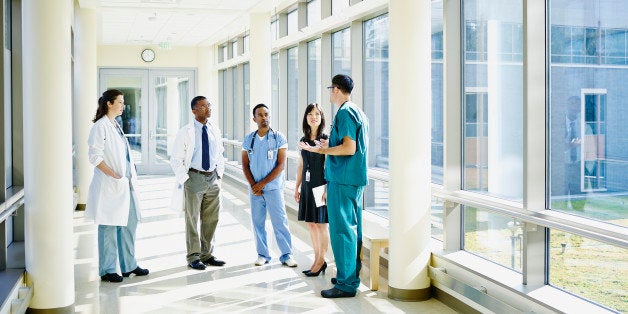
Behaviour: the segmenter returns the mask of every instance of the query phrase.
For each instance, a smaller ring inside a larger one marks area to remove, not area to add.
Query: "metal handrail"
[[[19,186],[15,186],[7,189],[7,193],[8,197],[0,206],[0,223],[3,222],[17,210],[24,202],[24,191],[23,187]]]
[[[447,191],[436,185],[432,185],[432,196],[455,203],[471,207],[485,209],[497,214],[518,219],[522,221],[549,228],[556,229],[575,234],[624,248],[628,248],[628,228],[621,226],[612,224],[605,222],[592,220],[551,210],[524,208],[522,203],[505,200],[486,195],[481,195],[472,192],[459,190],[455,191]]]

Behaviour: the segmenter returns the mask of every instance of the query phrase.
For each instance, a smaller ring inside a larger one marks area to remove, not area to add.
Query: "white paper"
[[[316,207],[320,207],[326,205],[326,203],[323,199],[323,195],[326,190],[326,184],[323,184],[323,185],[312,188],[313,195],[315,199],[315,201]]]

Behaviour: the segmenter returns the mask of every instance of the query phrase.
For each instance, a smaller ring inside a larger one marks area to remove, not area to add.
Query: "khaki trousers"
[[[210,175],[205,175],[189,171],[189,178],[184,185],[184,192],[185,202],[184,206],[186,229],[186,239],[187,253],[186,258],[188,263],[198,260],[204,261],[212,257],[215,230],[218,222],[221,203],[220,190],[221,192],[221,180],[217,177],[216,170]],[[199,218],[200,220],[200,234],[199,231]]]

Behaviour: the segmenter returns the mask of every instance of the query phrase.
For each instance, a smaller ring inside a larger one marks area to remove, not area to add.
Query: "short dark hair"
[[[332,79],[332,84],[334,85],[344,93],[351,93],[353,89],[354,85],[352,78],[350,76],[342,74],[337,74],[339,75],[335,75]]]
[[[204,96],[197,96],[193,98],[191,102],[191,109],[194,110],[198,102],[204,99],[208,99]]]
[[[255,113],[258,108],[263,107],[267,109],[269,109],[265,104],[261,103],[259,104],[258,104],[253,108],[252,113],[254,117],[255,115]]]

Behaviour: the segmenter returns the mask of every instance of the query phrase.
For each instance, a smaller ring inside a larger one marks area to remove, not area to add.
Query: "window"
[[[232,40],[230,47],[231,45],[231,56],[233,57],[237,57],[239,55],[238,48],[238,42],[239,41],[235,40],[233,42]]]
[[[472,0],[463,2],[464,35],[463,40],[464,53],[463,68],[463,83],[465,94],[463,106],[464,125],[463,134],[463,189],[515,201],[521,201],[523,196],[523,71],[522,57],[523,37],[522,35],[523,9],[521,0],[506,2],[495,0],[484,1]]]
[[[319,0],[311,0],[306,3],[307,18],[307,26],[309,26],[313,25],[317,23],[321,20],[321,1]]]
[[[465,149],[464,156],[464,165],[465,189],[475,191],[486,191],[488,188],[488,93],[485,91],[465,92],[464,129],[464,145]]]
[[[628,212],[625,205],[628,201],[628,150],[625,121],[628,116],[628,92],[624,86],[628,78],[628,67],[622,65],[625,57],[627,21],[613,2],[576,0],[573,9],[568,9],[556,1],[550,1],[549,54],[551,58],[549,69],[550,84],[548,109],[550,113],[549,127],[550,209],[628,227]]]
[[[307,46],[308,52],[308,62],[307,75],[308,79],[307,84],[307,103],[320,103],[321,99],[321,81],[320,77],[321,67],[321,39],[317,39],[312,41],[308,42]]]
[[[610,308],[620,313],[628,312],[628,305],[626,301],[626,287],[628,287],[628,278],[625,265],[628,254],[628,250],[556,229],[550,229],[549,256],[549,284]]]
[[[505,267],[521,272],[522,267],[521,260],[522,256],[523,234],[522,228],[523,224],[520,220],[492,213],[486,210],[464,206],[464,250],[480,256]]]
[[[221,62],[223,62],[229,59],[228,52],[226,44],[224,45],[219,47],[220,53],[219,58]]]
[[[443,55],[443,22],[442,1],[433,1],[431,8],[431,20],[432,24],[431,45],[432,56],[431,69],[431,75],[432,89],[431,93],[432,107],[432,123],[431,146],[431,166],[432,164],[431,178],[433,183],[443,184],[443,160],[444,156],[443,141]]]
[[[388,145],[389,141],[388,132],[388,71],[389,67],[388,62],[388,15],[386,14],[364,22],[363,30],[364,32],[364,46],[363,50],[364,64],[363,63],[364,86],[363,90],[364,96],[364,111],[369,119],[370,135],[368,166],[373,167],[388,168]]]
[[[287,132],[288,150],[296,150],[298,141],[301,138],[300,125],[301,120],[298,99],[298,79],[299,75],[298,60],[298,47],[294,47],[287,50]],[[295,178],[297,166],[294,159],[289,159],[288,161],[286,173],[288,179]]]
[[[279,93],[280,91],[279,86],[280,82],[279,75],[279,54],[274,52],[271,56],[271,123],[275,128],[279,128],[279,120],[280,114],[279,105]]]
[[[287,126],[287,138],[290,151],[291,150],[295,150],[298,141],[300,137],[299,134],[299,127],[301,120],[299,117],[298,90],[298,70],[298,47],[294,47],[287,50]]]
[[[297,34],[298,30],[298,11],[295,9],[287,14],[287,35]]]
[[[270,27],[271,33],[271,40],[273,40],[273,41],[278,39],[278,21],[275,17],[275,19],[271,21]]]
[[[339,74],[351,75],[351,52],[350,31],[349,27],[345,29],[332,33],[332,63],[331,68],[332,72],[332,76]],[[336,105],[332,105],[332,112],[330,116],[330,121],[332,121],[335,116],[337,110]]]
[[[242,141],[243,137],[241,124],[243,120],[243,114],[242,110],[243,106],[243,101],[241,91],[239,87],[241,86],[239,78],[240,74],[240,68],[237,66],[231,68],[232,77],[231,92],[233,103],[230,109],[233,113],[231,122],[232,126],[230,127],[233,131],[232,139]]]
[[[349,27],[340,31],[334,32],[332,35],[332,75],[340,74],[351,75],[351,52],[350,31]]]
[[[241,121],[242,125],[242,129],[243,139],[245,135],[249,132],[249,127],[251,119],[249,113],[251,107],[250,102],[250,65],[248,62],[243,64],[243,108],[242,112],[243,112]]]
[[[338,14],[344,10],[344,9],[349,7],[350,5],[350,0],[331,0],[332,4],[332,16]]]
[[[223,132],[223,137],[229,138],[226,128],[228,124],[227,113],[228,109],[227,103],[226,74],[226,70],[219,70],[219,86],[220,92],[221,98],[220,96],[221,119],[220,123],[221,127],[221,131]]]
[[[249,51],[250,43],[250,37],[249,35],[245,35],[243,38],[243,53],[245,53]]]

